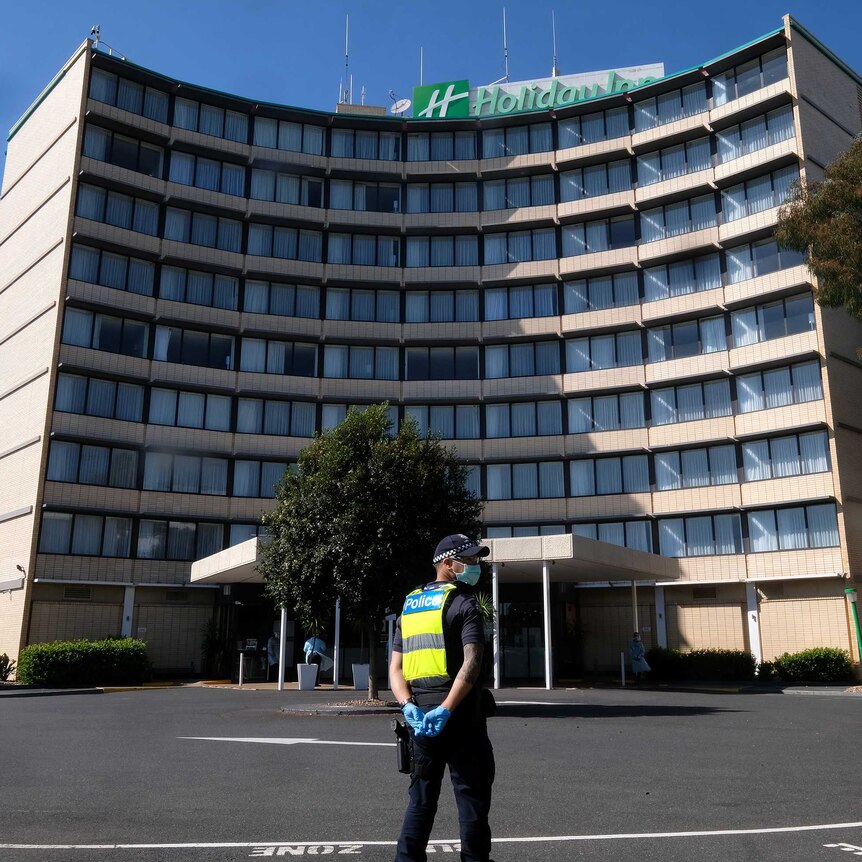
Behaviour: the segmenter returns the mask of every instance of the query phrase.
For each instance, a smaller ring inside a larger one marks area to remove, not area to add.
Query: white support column
[[[656,630],[656,645],[662,648],[667,648],[667,634],[666,619],[665,596],[665,587],[655,586],[655,592]]]
[[[278,674],[278,678],[277,691],[284,691],[285,670],[286,648],[287,614],[286,610],[283,606],[280,611],[279,649]]]
[[[333,670],[333,682],[332,686],[333,690],[337,690],[338,686],[340,667],[339,668],[340,654],[340,627],[341,623],[340,598],[337,598],[335,608],[335,631],[334,638],[333,659],[334,663]]]
[[[542,560],[542,567],[543,591],[543,612],[544,634],[545,658],[545,687],[548,691],[553,688],[552,671],[552,649],[551,626],[550,587],[550,577],[549,572],[550,566],[547,560]]]
[[[126,586],[124,594],[123,613],[120,633],[121,637],[132,637],[132,631],[135,595],[135,586]]]
[[[757,663],[763,662],[759,623],[759,611],[757,589],[755,582],[746,582],[746,588],[747,620],[750,650],[754,656]]]
[[[632,632],[640,632],[639,624],[638,605],[637,586],[637,582],[634,578],[632,581]]]
[[[499,623],[499,594],[498,563],[492,563],[492,600],[493,612],[492,633],[493,643],[493,663],[494,689],[497,690],[501,688],[501,663],[500,646]]]
[[[394,629],[397,618],[396,614],[389,614],[385,617],[387,625],[387,651],[386,655],[387,675],[387,687],[391,692],[391,677],[389,673],[389,669],[391,660],[394,637]]]

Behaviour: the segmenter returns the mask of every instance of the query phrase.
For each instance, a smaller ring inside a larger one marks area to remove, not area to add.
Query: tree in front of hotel
[[[399,611],[406,592],[434,578],[431,556],[441,537],[457,532],[478,536],[482,503],[467,487],[467,468],[437,438],[421,439],[416,424],[409,420],[394,434],[384,404],[361,411],[351,410],[340,425],[319,435],[300,455],[297,470],[287,472],[276,490],[277,507],[262,519],[271,535],[263,550],[261,565],[267,593],[278,605],[293,609],[300,625],[310,632],[330,617],[337,596],[345,615],[361,624],[369,645],[369,700],[378,698],[376,647],[386,613]]]
[[[862,136],[858,136],[850,148],[842,153],[826,167],[824,181],[796,185],[781,211],[775,237],[780,246],[808,254],[807,265],[817,278],[816,299],[821,306],[844,307],[851,316],[862,320]]]

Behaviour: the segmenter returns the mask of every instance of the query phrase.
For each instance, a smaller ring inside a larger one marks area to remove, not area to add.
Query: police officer
[[[434,821],[444,770],[448,764],[459,815],[462,861],[489,862],[491,835],[488,821],[495,764],[482,707],[481,678],[484,643],[484,623],[479,606],[469,587],[476,584],[480,576],[479,558],[488,555],[489,549],[458,533],[442,539],[434,553],[436,580],[408,594],[394,636],[390,666],[391,685],[409,726],[414,761],[409,790],[409,800],[396,850],[395,862],[426,862],[426,848]]]

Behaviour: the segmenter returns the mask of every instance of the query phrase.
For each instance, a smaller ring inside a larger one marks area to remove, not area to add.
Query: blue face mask
[[[481,567],[477,564],[469,565],[465,564],[462,572],[456,574],[456,580],[471,586],[475,586],[479,581],[481,574]]]

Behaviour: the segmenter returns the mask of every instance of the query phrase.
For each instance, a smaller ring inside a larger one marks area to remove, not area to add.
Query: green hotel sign
[[[663,64],[553,78],[530,82],[509,83],[471,89],[466,79],[416,87],[413,91],[414,118],[420,119],[486,117],[558,108],[622,92],[656,80],[664,75]]]

